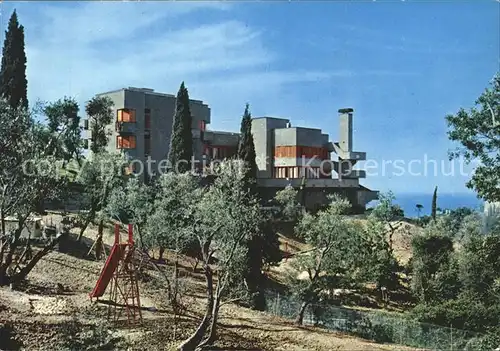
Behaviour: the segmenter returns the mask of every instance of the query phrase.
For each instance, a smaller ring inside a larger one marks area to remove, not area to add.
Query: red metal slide
[[[94,298],[101,297],[104,293],[119,263],[122,259],[128,245],[129,244],[117,244],[115,243],[112,248],[110,255],[108,257],[95,286],[92,292],[89,294],[90,298]]]

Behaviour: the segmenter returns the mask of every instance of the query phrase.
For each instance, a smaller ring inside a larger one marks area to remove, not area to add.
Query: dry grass
[[[68,333],[74,338],[69,325],[76,325],[78,330],[96,330],[97,326],[106,320],[106,305],[92,303],[87,296],[94,286],[104,262],[82,257],[86,250],[81,250],[73,255],[53,252],[43,258],[31,273],[27,282],[16,291],[0,287],[0,346],[12,349],[52,350],[62,346],[68,339]],[[219,339],[212,349],[225,350],[411,350],[400,346],[378,344],[318,328],[296,326],[290,321],[234,305],[227,305],[221,310]],[[203,311],[204,294],[202,274],[192,274],[192,259],[183,257],[181,264],[185,284],[189,292],[183,299],[188,308],[185,316],[174,318],[165,298],[165,292],[154,271],[145,271],[140,282],[140,288],[144,322],[141,327],[128,328],[124,327],[112,328],[109,335],[119,340],[117,348],[158,350],[173,349],[195,329]],[[296,252],[304,251],[308,247],[298,241],[281,237],[280,241]],[[95,228],[90,228],[84,237],[88,246],[96,236]],[[109,245],[114,241],[112,235],[105,235],[105,243]],[[167,260],[172,257],[166,252]]]

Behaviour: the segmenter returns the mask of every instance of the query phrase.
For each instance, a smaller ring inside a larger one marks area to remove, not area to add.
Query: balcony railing
[[[136,123],[134,122],[120,122],[118,120],[115,124],[115,131],[118,133],[135,133],[136,131]]]

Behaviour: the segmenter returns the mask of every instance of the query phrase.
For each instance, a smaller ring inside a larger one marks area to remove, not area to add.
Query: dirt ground
[[[164,288],[156,273],[145,267],[139,283],[143,321],[142,325],[129,327],[124,324],[115,326],[107,322],[107,305],[90,301],[88,294],[93,288],[104,263],[104,259],[100,261],[87,258],[85,248],[70,254],[54,251],[43,258],[30,274],[27,281],[13,290],[7,287],[0,288],[0,350],[23,349],[30,350],[89,349],[172,350],[195,329],[203,310],[203,282],[200,274],[183,278],[187,291],[182,303],[189,306],[184,316],[175,318],[166,301]],[[212,349],[219,350],[411,350],[400,346],[378,344],[318,328],[296,326],[290,321],[230,304],[222,308],[220,319],[219,340]],[[90,246],[96,231],[92,229],[86,234],[85,243]],[[185,276],[190,269],[191,262],[186,258],[182,263],[186,266]],[[112,237],[106,236],[105,241],[111,245]],[[108,299],[107,292],[103,298]]]

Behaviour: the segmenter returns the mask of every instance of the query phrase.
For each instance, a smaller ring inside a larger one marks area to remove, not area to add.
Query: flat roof
[[[290,121],[290,120],[286,118],[276,117],[263,116],[261,117],[256,117],[252,118],[252,120],[257,119],[272,119],[281,120]]]
[[[211,130],[207,129],[206,132],[210,132],[214,134],[229,135],[238,135],[239,137],[240,133],[234,132],[225,131]]]
[[[175,98],[177,96],[172,94],[155,92],[154,89],[148,88],[128,87],[124,87],[126,88],[122,88],[96,94],[96,96],[104,95],[118,92],[128,90],[128,91],[141,92],[145,94],[155,95],[160,96]],[[204,104],[205,103],[201,100],[191,99],[190,97],[190,102],[202,104]]]
[[[285,128],[274,128],[274,130],[281,130],[294,129],[298,130],[296,129],[309,130],[319,131],[321,132],[322,130],[318,128],[299,127],[287,127],[289,128],[283,127]]]

